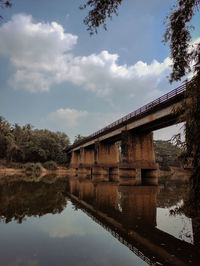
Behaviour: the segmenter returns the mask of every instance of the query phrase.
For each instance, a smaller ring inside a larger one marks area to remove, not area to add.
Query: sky
[[[76,0],[59,0],[55,1],[45,0],[15,0],[11,9],[0,9],[3,18],[0,23],[0,115],[12,124],[16,123],[23,125],[30,123],[36,128],[44,128],[54,131],[61,131],[66,133],[72,141],[77,134],[87,136],[134,110],[170,91],[182,83],[169,84],[168,77],[171,64],[168,45],[162,43],[163,36],[165,29],[164,20],[174,2],[167,0],[123,0],[118,12],[119,16],[113,16],[112,21],[107,21],[108,30],[106,31],[100,28],[97,35],[90,36],[83,22],[88,10],[80,11],[79,6],[86,1]],[[170,139],[174,133],[179,132],[180,125],[157,131],[154,135],[154,139]],[[192,33],[193,41],[200,37],[199,17],[194,17],[193,21],[196,28]]]

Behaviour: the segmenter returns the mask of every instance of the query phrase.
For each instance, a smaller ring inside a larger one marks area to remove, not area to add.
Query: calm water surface
[[[182,214],[175,215],[174,210],[183,203],[186,189],[185,185],[168,184],[159,187],[149,186],[121,186],[113,182],[92,182],[92,180],[79,180],[78,178],[46,176],[41,179],[30,177],[1,177],[0,182],[0,265],[34,266],[39,265],[169,265],[199,265],[199,238],[198,227],[194,221]]]

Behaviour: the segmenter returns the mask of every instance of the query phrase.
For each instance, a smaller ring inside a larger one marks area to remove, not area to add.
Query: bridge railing
[[[186,90],[186,85],[189,83],[184,83],[184,84],[180,86],[165,94],[151,102],[132,112],[121,118],[117,120],[105,127],[95,132],[82,140],[78,141],[73,145],[69,147],[72,148],[84,143],[108,130],[109,130],[115,127],[123,122],[125,122],[132,118],[136,117],[148,111],[152,108],[159,105],[159,104],[164,103],[173,98],[181,94]]]

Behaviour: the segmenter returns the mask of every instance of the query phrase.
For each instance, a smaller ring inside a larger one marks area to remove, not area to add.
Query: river
[[[138,185],[132,186],[120,185],[116,182],[95,182],[91,180],[65,176],[61,178],[50,174],[41,178],[32,176],[5,176],[0,178],[0,233],[1,237],[0,246],[0,266],[10,266],[63,265],[173,265],[199,265],[200,246],[199,239],[199,223],[195,220],[187,217],[181,212],[176,212],[184,202],[187,188],[185,184],[168,183],[157,186],[146,186]]]

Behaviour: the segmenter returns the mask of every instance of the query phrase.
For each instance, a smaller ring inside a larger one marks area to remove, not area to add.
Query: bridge
[[[153,131],[159,129],[175,124],[178,118],[174,111],[174,109],[180,106],[184,98],[184,92],[186,88],[186,82],[184,85],[180,86],[151,102],[134,111],[78,142],[65,149],[68,155],[70,174],[101,179],[109,178],[109,180],[118,181],[122,184],[135,184],[137,176],[139,172],[143,184],[157,184],[158,180],[158,166],[155,161],[155,156],[153,142]]]

